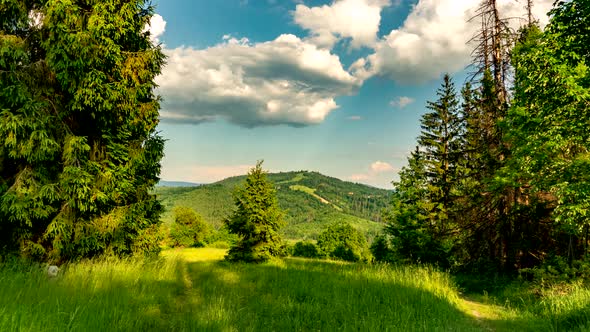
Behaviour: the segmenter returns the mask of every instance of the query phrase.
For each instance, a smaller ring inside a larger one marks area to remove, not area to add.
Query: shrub
[[[174,209],[175,221],[170,228],[170,232],[171,246],[176,247],[180,246],[185,247],[203,247],[206,243],[205,241],[210,233],[209,225],[204,222],[202,217],[189,207],[178,207]]]
[[[350,225],[345,223],[337,223],[331,225],[323,232],[319,235],[317,245],[321,254],[330,258],[332,258],[355,262],[362,261],[367,262],[373,260],[366,240],[362,233],[357,230]]]
[[[378,235],[374,240],[370,247],[371,252],[374,258],[374,261],[381,262],[390,262],[394,261],[392,247],[391,249],[390,241],[388,237],[383,235]]]
[[[318,247],[313,243],[309,241],[302,241],[295,243],[295,244],[292,249],[292,256],[299,257],[312,258],[316,258],[320,257],[320,255]]]

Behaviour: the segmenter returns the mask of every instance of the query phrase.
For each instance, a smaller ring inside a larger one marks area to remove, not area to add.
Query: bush
[[[309,241],[302,241],[295,243],[295,244],[292,249],[292,256],[299,257],[312,258],[316,258],[320,257],[320,255],[318,247],[313,243]]]
[[[189,207],[177,207],[174,209],[175,221],[170,228],[170,232],[171,246],[176,247],[201,247],[206,244],[206,240],[210,233],[210,226],[204,222],[202,217]]]
[[[374,258],[374,261],[379,262],[393,262],[394,260],[393,251],[391,247],[389,238],[383,235],[378,235],[374,240],[370,247],[371,252]]]
[[[361,261],[368,262],[372,260],[372,256],[368,247],[367,242],[363,234],[354,228],[350,224],[342,223],[331,224],[324,232],[319,235],[317,244],[320,254],[332,258],[355,262]]]
[[[230,247],[236,244],[239,238],[237,235],[229,233],[228,228],[224,225],[216,231],[211,231],[205,241],[211,244],[217,242],[223,242],[227,243]]]

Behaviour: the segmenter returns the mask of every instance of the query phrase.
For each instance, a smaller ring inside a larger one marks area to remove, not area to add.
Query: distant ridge
[[[169,181],[161,180],[157,185],[157,186],[162,187],[197,187],[202,185],[203,184],[189,182],[177,181]]]
[[[268,178],[275,186],[280,207],[286,212],[285,216],[286,226],[281,230],[286,239],[315,239],[330,224],[337,222],[347,222],[367,235],[370,240],[380,232],[384,225],[381,220],[382,211],[388,206],[393,191],[350,182],[308,171],[269,173]],[[173,223],[172,211],[175,206],[188,206],[203,216],[205,221],[217,228],[221,227],[225,219],[235,208],[232,194],[235,187],[241,185],[247,176],[242,175],[228,178],[214,183],[188,187],[174,187],[160,184],[155,191],[165,208],[162,218],[165,224]]]

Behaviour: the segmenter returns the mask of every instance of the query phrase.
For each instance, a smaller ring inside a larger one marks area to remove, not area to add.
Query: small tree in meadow
[[[336,223],[331,225],[323,232],[319,235],[317,243],[321,254],[329,257],[353,262],[364,261],[371,261],[372,257],[366,240],[363,234],[347,223]]]
[[[231,247],[225,258],[230,261],[262,262],[282,254],[282,241],[278,232],[283,223],[283,211],[279,208],[274,187],[266,178],[266,174],[262,169],[262,161],[258,161],[255,167],[250,170],[243,187],[238,187],[234,193],[234,198],[237,209],[225,222],[230,233],[237,234],[240,238],[236,244]]]
[[[320,255],[318,248],[314,243],[307,241],[300,241],[296,243],[295,244],[293,248],[292,256],[298,257],[313,258],[318,258]]]
[[[192,209],[184,206],[179,206],[174,209],[174,217],[175,221],[170,228],[170,237],[172,241],[172,246],[197,247],[204,246],[205,240],[210,233],[210,228],[208,224],[202,220],[204,219]]]

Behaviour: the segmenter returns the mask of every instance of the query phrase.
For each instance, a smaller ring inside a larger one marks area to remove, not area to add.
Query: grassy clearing
[[[509,331],[513,330],[534,331],[590,331],[590,288],[579,283],[575,283],[564,285],[557,285],[541,289],[537,286],[526,283],[515,282],[498,291],[491,296],[487,294],[470,296],[477,304],[487,308],[500,308],[500,310],[492,310],[488,316],[493,319],[496,330]]]
[[[317,199],[324,204],[329,204],[333,206],[336,210],[341,211],[343,209],[327,200],[317,194],[316,193],[316,189],[314,189],[301,185],[291,185],[289,188],[296,191],[301,191],[310,195]]]
[[[63,268],[59,277],[50,281],[39,267],[11,265],[0,268],[0,331],[305,331],[309,330],[380,331],[509,331],[517,329],[524,331],[570,330],[579,326],[581,321],[571,318],[587,312],[590,294],[581,287],[577,296],[551,297],[529,310],[510,305],[494,303],[488,298],[461,299],[449,275],[429,268],[415,267],[374,266],[299,259],[288,259],[259,265],[229,264],[220,261],[226,252],[219,249],[202,248],[165,251],[162,259],[155,261],[127,260],[107,260],[77,263]]]

